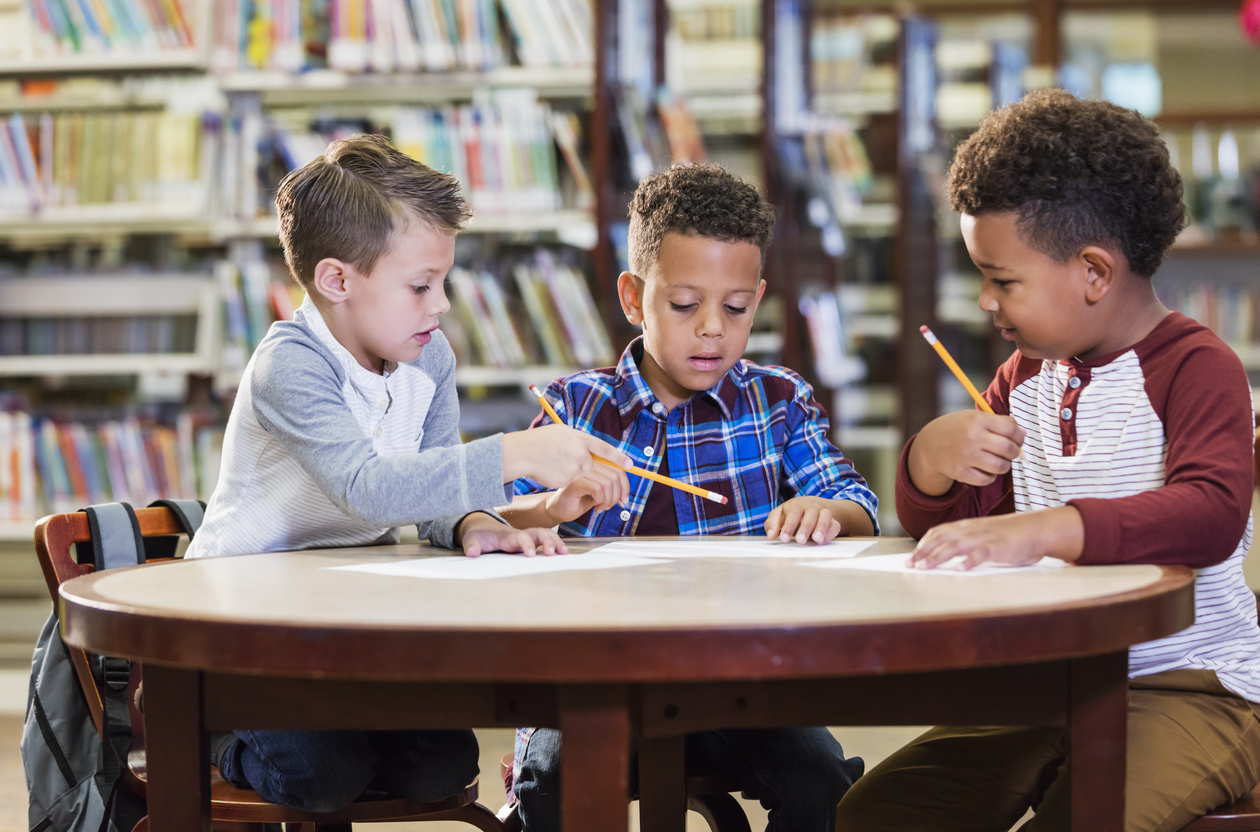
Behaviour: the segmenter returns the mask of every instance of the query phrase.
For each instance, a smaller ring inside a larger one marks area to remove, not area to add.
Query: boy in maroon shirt
[[[901,523],[920,540],[911,561],[926,570],[960,558],[964,568],[987,562],[1021,565],[1052,557],[1079,564],[1180,564],[1196,568],[1196,623],[1180,633],[1131,648],[1125,829],[1170,831],[1250,790],[1260,778],[1260,641],[1255,598],[1243,580],[1241,565],[1251,542],[1253,416],[1248,379],[1236,355],[1210,331],[1159,303],[1150,280],[1185,221],[1181,181],[1153,122],[1104,101],[1079,101],[1066,92],[1044,90],[991,114],[956,154],[947,185],[969,253],[985,278],[979,304],[1017,347],[985,394],[995,413],[972,411],[942,415],[909,441],[902,456],[896,495]],[[1067,733],[1061,728],[935,728],[902,749],[859,781],[838,807],[838,828],[857,830],[964,830],[1006,832],[1032,807],[1037,812],[1023,830],[1068,829]]]

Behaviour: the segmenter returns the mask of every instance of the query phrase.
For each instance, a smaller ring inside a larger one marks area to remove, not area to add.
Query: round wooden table
[[[793,558],[684,558],[651,565],[484,580],[426,579],[334,570],[330,567],[452,554],[423,546],[402,545],[227,557],[151,565],[84,576],[61,586],[64,639],[75,647],[144,661],[151,828],[158,832],[208,827],[207,730],[336,728],[377,729],[539,725],[564,730],[563,780],[565,829],[601,832],[624,827],[630,738],[640,744],[642,823],[653,832],[683,829],[682,738],[688,732],[721,727],[870,724],[993,724],[1068,725],[1071,734],[1074,829],[1121,830],[1122,822],[1128,646],[1176,632],[1193,622],[1193,574],[1189,569],[1147,566],[1069,568],[978,577],[807,568]],[[913,540],[881,538],[862,556],[911,551]],[[569,541],[575,554],[609,540]]]

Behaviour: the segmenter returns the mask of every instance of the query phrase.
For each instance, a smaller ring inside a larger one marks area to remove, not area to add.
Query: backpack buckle
[[[104,683],[110,690],[117,691],[126,690],[130,680],[130,660],[114,657],[101,657],[101,663],[102,675]]]

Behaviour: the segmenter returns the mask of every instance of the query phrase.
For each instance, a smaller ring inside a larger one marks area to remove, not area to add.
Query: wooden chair
[[[455,821],[469,824],[485,832],[501,832],[503,826],[488,808],[477,803],[478,785],[475,780],[461,794],[437,803],[423,803],[402,799],[361,800],[336,813],[314,813],[268,803],[251,790],[239,789],[224,781],[212,767],[211,814],[215,832],[265,832],[264,824],[284,823],[291,832],[350,832],[352,823],[380,822]],[[40,520],[35,530],[35,547],[55,607],[58,601],[58,589],[62,582],[94,571],[92,563],[79,564],[74,557],[75,545],[91,541],[86,513],[51,515]],[[146,788],[145,761],[143,747],[143,717],[134,707],[134,688],[140,676],[138,666],[133,668],[131,689],[133,745],[123,777],[125,786],[143,798]],[[103,698],[85,651],[70,648],[71,658],[98,732],[102,731]],[[181,536],[183,532],[173,513],[167,508],[142,508],[135,511],[144,538]],[[147,832],[147,817],[137,825],[135,832]]]
[[[687,798],[687,809],[702,815],[712,832],[752,832],[745,813],[731,793],[740,790],[739,784],[733,776],[709,772],[691,772],[686,776]],[[502,820],[505,832],[523,832],[517,809],[513,807]],[[509,772],[513,765],[513,754],[508,753],[500,760],[500,773],[506,788],[510,788]]]

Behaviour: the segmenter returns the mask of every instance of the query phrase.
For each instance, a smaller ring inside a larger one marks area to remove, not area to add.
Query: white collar
[[[355,358],[337,339],[331,332],[317,307],[313,303],[308,293],[299,310],[307,325],[321,342],[337,357],[350,379],[357,387],[372,389],[385,389],[386,381],[397,368],[397,362],[389,361],[384,362],[384,375],[377,374],[361,366]]]

